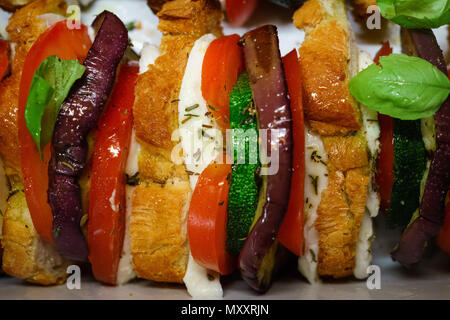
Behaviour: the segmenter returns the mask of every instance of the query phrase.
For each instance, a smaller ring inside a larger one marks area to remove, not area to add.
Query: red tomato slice
[[[393,52],[391,47],[389,41],[386,41],[382,46],[378,52],[377,53],[374,59],[374,62],[379,65],[379,61],[380,57],[384,56],[388,56],[389,55]]]
[[[89,258],[94,276],[98,280],[110,284],[116,284],[118,267],[125,233],[125,217],[126,211],[125,196],[126,186],[125,169],[131,137],[133,123],[132,118],[132,108],[134,101],[134,91],[139,69],[138,65],[129,63],[121,68],[117,82],[112,92],[110,100],[98,124],[97,139],[94,151],[91,178],[88,229],[88,236]]]
[[[208,105],[213,106],[210,109],[219,126],[224,129],[229,128],[229,95],[234,84],[235,84],[240,73],[244,71],[244,64],[242,48],[238,44],[240,36],[236,34],[224,36],[212,41],[207,50],[203,61],[202,70],[202,94]]]
[[[379,170],[376,178],[376,182],[380,189],[380,199],[381,201],[380,206],[382,210],[386,211],[389,207],[391,196],[392,187],[394,182],[394,175],[393,171],[394,163],[394,147],[393,143],[394,119],[388,115],[379,114],[378,117],[381,131],[380,140],[380,151],[378,159],[378,164]],[[392,54],[392,49],[390,46],[389,41],[386,41],[374,58],[374,62],[379,65],[379,60],[381,56],[386,56]]]
[[[9,42],[5,40],[1,39],[0,40],[0,80],[5,76],[8,70],[9,62]]]
[[[445,223],[437,237],[437,243],[440,248],[444,251],[450,254],[450,201],[448,201],[446,207],[446,212]],[[450,198],[450,190],[446,198]]]
[[[278,239],[285,247],[298,256],[302,255],[303,251],[303,212],[305,165],[305,146],[304,119],[302,97],[302,81],[299,62],[296,50],[293,50],[282,59],[284,67],[285,75],[286,80],[290,97],[291,111],[293,122],[293,139],[294,143],[293,156],[293,170],[291,180],[290,198],[286,215],[278,234]]]
[[[64,60],[77,59],[82,63],[92,43],[89,37],[87,27],[82,24],[80,29],[69,29],[65,20],[57,23],[45,31],[32,46],[28,53],[23,66],[19,92],[19,108],[18,112],[19,138],[21,161],[21,167],[24,187],[27,203],[32,219],[34,225],[39,235],[48,242],[53,242],[52,235],[52,228],[53,218],[51,209],[47,201],[48,171],[48,163],[50,159],[50,143],[43,149],[43,162],[41,159],[39,153],[31,136],[26,126],[24,115],[27,98],[33,75],[35,71],[43,60],[51,55],[55,55]]]
[[[258,4],[259,0],[226,0],[225,2],[227,18],[229,23],[234,27],[238,27],[243,25],[251,16],[255,10]]]
[[[229,176],[231,173],[231,165],[211,163],[202,173],[199,178],[192,196],[188,216],[188,223],[187,230],[191,253],[196,262],[208,269],[216,271],[223,275],[231,274],[237,266],[237,260],[226,251],[226,243],[227,209],[229,186]]]

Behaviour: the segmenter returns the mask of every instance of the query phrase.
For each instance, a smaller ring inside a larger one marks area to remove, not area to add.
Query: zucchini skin
[[[249,81],[248,74],[244,72],[239,77],[230,94],[230,129],[255,130],[255,136],[241,138],[238,136],[231,135],[234,153],[233,156],[234,162],[232,169],[230,187],[229,191],[227,233],[226,247],[228,252],[233,255],[238,255],[240,252],[250,230],[254,218],[258,203],[259,193],[259,177],[257,173],[260,167],[258,154],[257,157],[257,163],[250,163],[250,159],[249,154],[251,145],[258,146],[257,137],[258,128],[256,115],[250,107],[253,105],[252,93]],[[238,153],[235,151],[242,147],[245,151],[245,159],[238,159]]]
[[[388,211],[388,226],[392,228],[398,227],[405,228],[408,224],[415,210],[419,207],[420,191],[421,181],[426,168],[426,162],[427,160],[425,147],[422,138],[420,120],[412,121],[394,119],[394,183],[392,188],[390,205]]]

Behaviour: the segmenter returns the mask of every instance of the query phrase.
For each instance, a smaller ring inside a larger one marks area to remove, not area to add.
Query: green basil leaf
[[[376,0],[382,16],[406,28],[421,28],[425,29],[432,28],[437,28],[443,25],[450,23],[450,0]]]
[[[62,60],[53,55],[46,58],[35,71],[34,75],[28,96],[25,112],[25,120],[29,131],[33,138],[42,157],[42,150],[51,140],[54,128],[61,105],[68,94],[74,82],[84,74],[85,67],[79,64],[77,60]],[[46,96],[50,92],[47,88],[51,89],[50,97]],[[42,100],[45,95],[47,101]]]
[[[450,93],[450,82],[447,76],[434,66],[424,59],[409,56],[402,54],[391,54],[380,59],[381,67],[374,63],[351,79],[349,85],[351,94],[355,97],[355,99],[369,108],[390,116],[404,120],[415,120],[432,116],[440,107],[447,98]]]
[[[42,157],[42,154],[40,146],[41,144],[41,120],[47,105],[51,99],[54,92],[53,88],[41,77],[35,74],[34,74],[27,100],[25,111],[25,120],[27,128],[36,144]]]

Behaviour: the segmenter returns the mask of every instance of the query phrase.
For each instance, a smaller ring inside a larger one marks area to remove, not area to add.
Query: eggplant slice
[[[292,120],[288,95],[279,48],[279,44],[276,26],[267,25],[248,32],[241,39],[240,43],[243,47],[246,67],[249,77],[258,116],[259,129],[268,129],[266,146],[272,146],[272,152],[277,151],[279,156],[278,170],[275,174],[267,175],[267,189],[264,196],[265,204],[261,215],[250,232],[240,254],[239,265],[242,278],[254,289],[259,292],[265,292],[270,286],[275,263],[278,243],[276,242],[277,234],[286,212],[289,200],[292,160]],[[271,138],[270,129],[277,129],[279,134]],[[265,147],[263,142],[261,148]]]
[[[60,254],[65,258],[78,261],[86,261],[88,256],[88,248],[80,226],[80,221],[82,213],[81,191],[78,180],[85,166],[88,152],[87,135],[96,125],[100,115],[115,81],[116,68],[123,56],[128,44],[128,35],[127,30],[121,20],[111,12],[104,11],[93,21],[93,27],[98,30],[95,40],[83,64],[86,68],[84,75],[75,83],[61,108],[54,130],[52,144],[52,157],[49,164],[49,179],[48,200],[51,207],[54,219],[53,224],[53,239]]]
[[[437,150],[434,152],[425,186],[423,197],[419,209],[419,215],[406,229],[400,241],[391,254],[392,258],[405,266],[409,266],[418,263],[422,257],[427,243],[430,239],[438,234],[444,222],[445,216],[445,198],[450,185],[450,96],[443,104],[434,116],[436,128],[436,136]],[[426,30],[402,29],[402,48],[403,52],[409,55],[419,57],[426,60],[437,67],[438,69],[447,74],[446,64],[442,52],[432,31]]]

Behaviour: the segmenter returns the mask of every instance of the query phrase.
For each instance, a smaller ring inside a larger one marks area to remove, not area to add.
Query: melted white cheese
[[[157,46],[152,44],[146,43],[146,45],[145,43],[141,52],[141,57],[139,61],[139,74],[141,74],[147,71],[148,70],[148,66],[154,63],[154,62],[160,54],[159,50]]]
[[[374,233],[373,234],[372,218],[378,214],[380,203],[380,199],[378,193],[373,189],[374,181],[374,170],[371,170],[371,181],[368,188],[366,206],[366,210],[363,216],[357,243],[356,246],[354,276],[358,279],[364,279],[368,277],[367,268],[370,264],[372,259],[371,251],[371,246]],[[378,121],[378,115],[376,111],[371,110],[362,104],[361,107],[364,133],[366,137],[371,157],[369,164],[371,168],[375,168],[375,162],[378,155],[380,146],[379,145],[380,129]],[[359,71],[362,71],[370,65],[374,63],[370,56],[367,52],[361,50],[359,54]]]
[[[353,273],[356,279],[364,279],[368,277],[367,269],[371,263],[372,257],[371,250],[372,240],[374,235],[371,215],[367,209],[363,216],[361,224],[358,242],[356,247],[355,258],[355,267]]]
[[[315,227],[315,222],[317,218],[317,209],[321,199],[321,194],[328,184],[328,170],[326,164],[328,159],[320,135],[314,133],[305,127],[305,160],[304,215],[305,219],[304,224],[305,254],[298,259],[298,269],[310,283],[319,281],[317,270],[317,261],[319,249],[319,234]],[[317,188],[313,185],[311,177],[318,177],[317,182]]]
[[[130,244],[130,237],[129,226],[131,217],[133,194],[136,187],[127,185],[126,188],[126,206],[125,229],[125,233],[122,253],[118,268],[117,279],[118,284],[123,284],[135,278],[136,276],[133,265]],[[133,128],[128,158],[126,165],[126,172],[130,177],[134,175],[139,171],[138,162],[138,158],[141,147],[135,136],[135,132]],[[144,72],[148,69],[148,65],[152,65],[160,53],[152,49],[147,49],[141,51],[141,57],[139,63],[140,69],[140,73]]]
[[[62,21],[66,19],[67,18],[61,15],[50,13],[46,13],[48,14],[45,14],[38,16],[37,17],[45,21],[46,23],[46,27],[48,28],[60,21]]]
[[[190,175],[190,182],[191,190],[194,190],[198,177],[211,161],[215,159],[218,153],[216,149],[214,140],[207,135],[202,134],[203,125],[211,126],[216,129],[217,127],[213,120],[206,115],[208,111],[206,102],[203,98],[201,90],[201,73],[204,56],[209,45],[215,38],[212,34],[207,34],[198,39],[191,50],[185,71],[180,91],[178,105],[179,135],[183,152],[183,159],[187,170],[194,173]],[[211,281],[208,276],[208,270],[197,264],[189,252],[189,260],[186,273],[183,279],[189,293],[192,297],[205,299],[212,298],[219,298],[223,296],[223,291],[220,282],[220,278],[217,274]],[[206,132],[213,134],[211,128]]]

